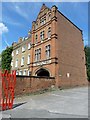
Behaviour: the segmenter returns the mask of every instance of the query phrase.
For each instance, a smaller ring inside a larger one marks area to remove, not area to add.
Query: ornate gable
[[[40,11],[41,12],[47,8],[45,5],[46,4],[43,4]]]
[[[45,4],[43,4],[37,17],[37,19],[41,17],[45,14],[50,10]]]

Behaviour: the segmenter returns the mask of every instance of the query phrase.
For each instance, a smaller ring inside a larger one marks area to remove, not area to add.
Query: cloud
[[[26,11],[21,7],[17,5],[14,7],[16,8],[16,12],[23,17],[28,20],[28,14],[26,14]]]
[[[8,32],[8,28],[7,27],[4,23],[0,23],[0,34]]]
[[[10,9],[14,11],[19,15],[23,17],[24,19],[29,20],[30,18],[29,19],[30,9],[28,3],[26,9],[25,7],[25,3],[23,2],[15,3],[17,2],[13,2],[12,2],[10,7],[9,5],[9,9]]]
[[[3,16],[3,21],[4,23],[16,26],[20,26],[23,25],[19,22],[15,21],[15,19],[13,19],[8,16],[3,14],[4,18]]]

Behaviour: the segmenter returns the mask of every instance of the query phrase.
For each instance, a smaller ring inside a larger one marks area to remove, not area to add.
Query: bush
[[[90,47],[86,46],[85,49],[86,62],[87,71],[88,81],[90,81]]]

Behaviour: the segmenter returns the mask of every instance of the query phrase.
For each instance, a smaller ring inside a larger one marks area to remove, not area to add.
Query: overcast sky
[[[1,9],[2,7],[2,16],[0,12],[0,40],[2,35],[2,49],[0,46],[0,52],[4,49],[5,49],[8,44],[9,46],[13,43],[12,42],[18,41],[19,37],[23,37],[27,36],[28,31],[31,29],[32,21],[35,21],[43,3],[41,2],[8,2],[3,2],[2,5]],[[47,3],[43,2],[50,8],[53,6],[51,5],[55,5],[57,6],[59,11],[60,11],[67,17],[76,25],[82,30],[83,30],[83,33],[84,45],[87,45],[88,43],[88,3],[82,2],[55,2],[45,2]],[[1,6],[1,3],[0,5]]]

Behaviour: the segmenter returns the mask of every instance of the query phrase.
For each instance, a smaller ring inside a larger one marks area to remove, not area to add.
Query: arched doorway
[[[50,77],[50,73],[45,69],[41,68],[42,69],[39,69],[36,73],[37,76],[48,77]]]

